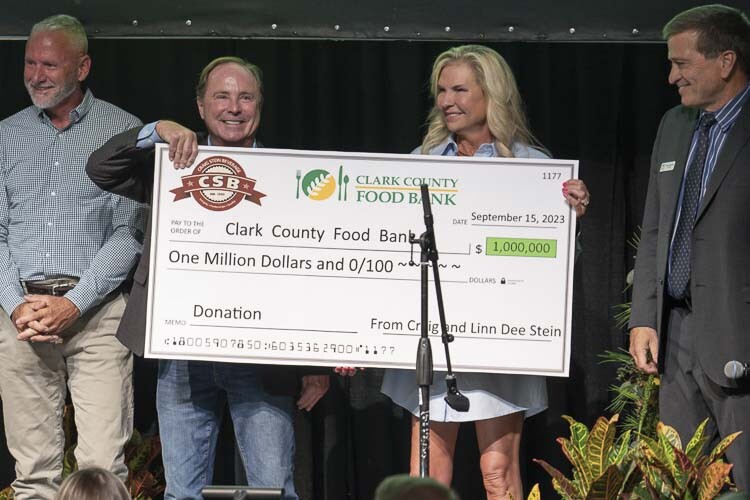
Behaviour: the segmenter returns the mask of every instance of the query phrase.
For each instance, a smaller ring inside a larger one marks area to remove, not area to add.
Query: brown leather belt
[[[78,283],[80,279],[73,277],[52,278],[52,279],[29,281],[20,281],[25,293],[34,294],[39,294],[57,296],[62,296],[75,287]]]

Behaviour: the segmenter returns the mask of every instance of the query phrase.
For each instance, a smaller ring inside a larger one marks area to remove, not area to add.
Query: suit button
[[[657,281],[657,282],[659,285],[663,285],[664,281],[663,278],[659,278]]]

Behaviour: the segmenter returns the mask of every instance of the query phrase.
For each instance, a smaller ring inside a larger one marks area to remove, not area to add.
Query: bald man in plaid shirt
[[[144,210],[138,203],[100,190],[83,172],[88,155],[114,135],[141,124],[137,118],[112,105],[96,98],[81,86],[91,67],[85,30],[75,18],[60,15],[47,18],[34,26],[25,49],[24,82],[34,105],[0,122],[0,345],[0,395],[2,399],[7,445],[16,461],[16,479],[13,485],[16,499],[52,499],[62,479],[64,442],[62,415],[68,388],[74,405],[78,439],[76,456],[79,467],[98,466],[111,470],[124,480],[127,476],[123,449],[132,432],[132,356],[114,336],[126,303],[121,288],[141,249]]]

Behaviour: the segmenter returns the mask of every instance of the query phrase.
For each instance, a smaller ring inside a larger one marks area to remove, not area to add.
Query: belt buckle
[[[61,296],[74,288],[77,284],[77,280],[68,278],[55,278],[47,280],[42,280],[34,281],[22,280],[21,283],[24,293],[34,293],[29,291],[30,287],[32,289],[40,290],[42,294],[54,296]]]
[[[53,283],[50,285],[49,294],[53,296],[62,296],[66,293],[74,288],[76,284],[69,281],[65,281],[67,282]]]

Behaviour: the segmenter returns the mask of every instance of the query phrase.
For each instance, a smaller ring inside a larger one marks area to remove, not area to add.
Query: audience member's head
[[[122,481],[112,473],[102,468],[93,467],[80,470],[67,477],[63,482],[56,496],[56,500],[131,500],[131,496]]]
[[[460,500],[457,494],[442,484],[430,478],[411,477],[405,474],[391,476],[382,481],[375,492],[375,500]]]

